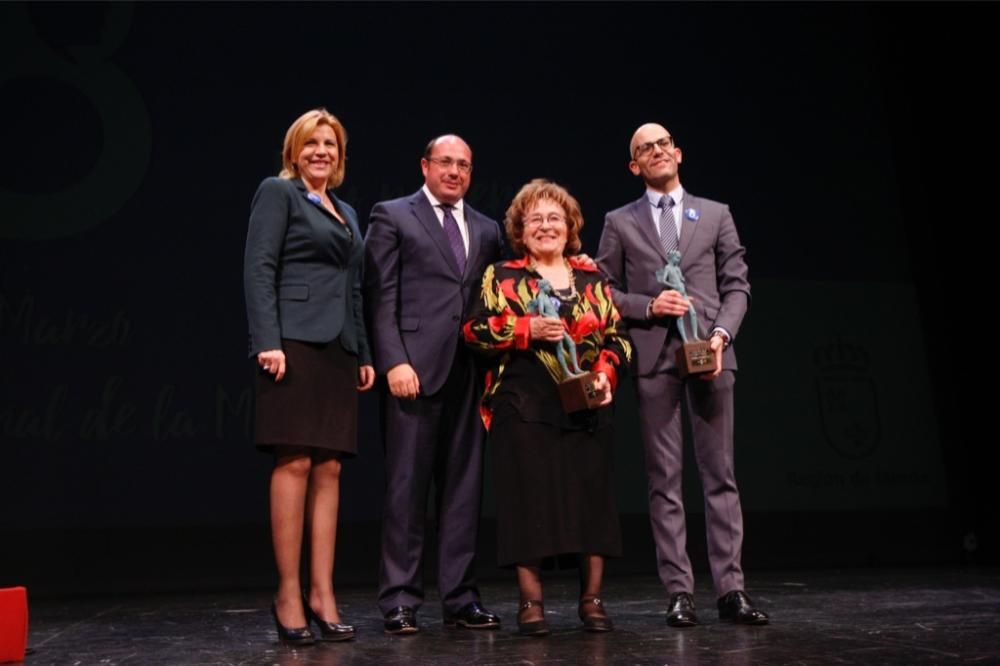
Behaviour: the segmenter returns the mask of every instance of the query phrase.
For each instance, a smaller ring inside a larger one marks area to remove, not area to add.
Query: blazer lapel
[[[648,244],[652,246],[665,264],[667,261],[667,257],[663,251],[655,221],[653,219],[648,197],[644,194],[641,198],[632,204],[632,212],[633,216],[637,222],[637,228],[641,236],[645,239]]]
[[[328,191],[328,194],[343,217],[346,223],[346,228],[350,230],[351,234],[351,242],[352,246],[356,243],[361,242],[360,226],[355,216],[350,214],[347,206],[340,200],[336,197],[332,191]],[[338,220],[334,219],[338,224]]]
[[[308,206],[320,212],[331,222],[339,226],[343,226],[338,218],[329,211],[318,199],[315,201],[310,199],[308,190],[303,182],[299,177],[293,181],[302,198],[306,200]],[[327,194],[332,202],[347,224],[354,236],[357,236],[358,232],[357,224],[352,224],[343,202],[336,197],[332,189],[327,188]],[[352,238],[352,244],[355,239]]]
[[[700,225],[698,222],[701,216],[701,200],[685,191],[683,198],[683,202],[681,232],[679,246],[682,265],[688,249]],[[689,216],[689,211],[694,212]]]
[[[430,238],[434,241],[445,260],[455,275],[461,276],[457,263],[441,224],[438,220],[430,202],[421,189],[411,199],[411,207],[414,214],[424,228]]]
[[[466,276],[477,261],[480,250],[481,232],[479,214],[465,203],[464,208],[464,215],[469,237],[468,251],[466,265]]]
[[[299,178],[295,178],[293,181],[302,198],[305,199],[308,205],[323,213],[330,220],[339,224],[339,220],[334,216],[321,204],[317,198],[317,202],[309,198],[309,193],[303,181]],[[332,201],[336,201],[329,189],[328,188],[327,193],[331,198]]]
[[[297,178],[293,182],[302,199],[313,234],[320,248],[330,254],[339,265],[346,265],[355,243],[360,242],[360,234],[356,221],[351,220],[351,215],[347,213],[347,208],[328,188],[327,193],[334,205],[346,222],[347,226],[342,225],[340,220],[324,207],[321,202],[310,199],[308,190],[302,180]],[[307,211],[315,211],[323,217],[317,218]]]

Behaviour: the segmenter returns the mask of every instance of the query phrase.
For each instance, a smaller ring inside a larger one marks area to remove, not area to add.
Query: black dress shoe
[[[404,635],[417,633],[419,630],[414,610],[410,607],[406,606],[400,606],[391,610],[384,615],[384,633]]]
[[[462,627],[474,629],[498,629],[500,625],[500,617],[482,607],[479,602],[470,602],[454,613],[445,610],[443,617],[444,625],[450,627]]]
[[[444,612],[444,627],[464,627],[468,629],[500,629],[500,617],[483,608],[477,600],[463,606],[453,613]]]
[[[730,620],[738,624],[757,625],[766,625],[769,621],[768,615],[762,611],[755,609],[748,595],[743,590],[734,590],[718,599],[719,619]]]
[[[680,628],[687,627],[696,626],[698,622],[693,598],[691,594],[686,592],[682,592],[671,595],[666,622],[668,626]]]
[[[609,632],[613,630],[613,623],[607,614],[602,600],[595,596],[589,596],[580,598],[578,610],[578,615],[583,623],[585,631],[592,632]],[[585,607],[594,609],[589,614],[585,613]]]
[[[354,626],[346,624],[328,622],[322,619],[311,607],[307,598],[303,595],[303,603],[307,618],[318,625],[320,632],[319,640],[330,642],[336,642],[354,639],[356,635]]]
[[[545,636],[551,633],[549,626],[544,618],[544,609],[541,601],[537,600],[528,600],[521,604],[517,617],[518,633],[525,636],[531,636],[538,637]],[[536,607],[542,612],[542,619],[522,623],[521,614],[532,607]]]
[[[283,644],[291,646],[302,646],[314,644],[315,638],[308,626],[300,628],[288,628],[281,624],[278,618],[275,603],[272,601],[271,612],[274,619],[279,640]]]

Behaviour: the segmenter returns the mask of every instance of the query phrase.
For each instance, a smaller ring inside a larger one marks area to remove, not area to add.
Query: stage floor
[[[258,590],[209,595],[128,597],[115,599],[30,600],[29,665],[237,665],[300,665],[397,664],[409,666],[448,664],[654,664],[668,665],[1000,663],[1000,569],[851,569],[839,571],[750,572],[748,590],[757,605],[771,614],[772,624],[764,627],[739,627],[719,620],[708,580],[700,581],[695,593],[701,626],[677,630],[665,626],[665,596],[655,577],[620,577],[607,579],[603,596],[617,629],[604,636],[584,633],[576,616],[576,580],[570,574],[552,575],[546,589],[546,612],[553,634],[545,638],[527,638],[516,635],[516,585],[492,581],[481,586],[485,605],[502,616],[503,628],[493,632],[443,628],[436,596],[431,595],[418,616],[422,632],[409,637],[384,636],[371,587],[338,589],[341,615],[360,629],[357,640],[348,643],[324,644],[294,650],[278,645],[269,610],[270,591]]]

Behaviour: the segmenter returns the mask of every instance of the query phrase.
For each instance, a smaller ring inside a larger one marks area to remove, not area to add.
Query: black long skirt
[[[489,436],[497,496],[498,542],[498,565],[506,566],[554,557],[560,564],[569,561],[568,555],[589,554],[620,556],[622,551],[620,526],[612,484],[614,431],[611,426],[592,431],[563,429],[549,424],[522,421],[515,411],[506,406],[495,410]]]
[[[257,366],[255,381],[256,397],[255,428],[255,445],[260,450],[270,452],[277,446],[309,447],[336,451],[347,457],[357,455],[357,446],[358,364],[355,356],[345,351],[338,339],[327,343],[312,343],[283,339],[282,345],[286,358],[286,373],[281,382],[274,382],[274,376]]]

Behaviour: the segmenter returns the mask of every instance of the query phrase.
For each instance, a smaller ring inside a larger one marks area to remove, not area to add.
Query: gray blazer
[[[329,197],[348,225],[343,225],[320,204],[309,200],[306,186],[301,180],[270,177],[261,183],[253,199],[244,258],[244,285],[250,334],[249,353],[251,357],[262,351],[281,348],[281,338],[326,344],[340,336],[343,348],[357,356],[360,365],[370,365],[372,361],[364,323],[360,279],[364,251],[356,211],[328,190]]]
[[[668,368],[675,364],[674,351],[681,343],[673,317],[646,319],[646,306],[664,287],[655,280],[655,272],[666,264],[667,258],[662,249],[647,197],[644,193],[640,199],[607,214],[596,261],[609,278],[616,306],[626,320],[635,348],[638,375],[644,375],[654,371],[668,337],[670,346],[664,360]],[[725,204],[697,197],[685,191],[680,239],[681,267],[688,294],[693,300],[699,322],[699,335],[704,338],[717,326],[725,329],[735,339],[750,302],[750,288],[744,254],[729,208]],[[734,349],[731,345],[723,354],[723,368],[733,370],[737,367]]]

